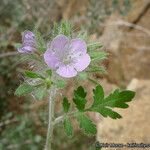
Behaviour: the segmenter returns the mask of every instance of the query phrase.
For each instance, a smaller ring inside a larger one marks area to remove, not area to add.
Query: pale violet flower
[[[23,32],[22,39],[22,47],[17,49],[19,50],[18,51],[21,53],[30,53],[36,51],[36,46],[37,48],[36,44],[35,35],[30,31],[27,30]]]
[[[63,35],[59,35],[55,37],[49,45],[47,50],[44,55],[44,59],[47,65],[52,69],[56,70],[56,73],[63,77],[69,78],[77,75],[77,72],[80,72],[84,70],[89,65],[91,60],[89,55],[87,53],[87,46],[84,40],[82,40],[78,38],[74,39],[70,39],[67,37]]]

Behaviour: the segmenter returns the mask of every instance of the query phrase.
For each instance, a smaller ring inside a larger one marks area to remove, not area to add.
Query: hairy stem
[[[53,86],[50,90],[49,101],[49,105],[48,110],[49,108],[48,119],[48,124],[47,135],[45,149],[43,150],[52,150],[51,144],[52,144],[53,129],[54,114],[55,100],[54,100],[56,93],[56,88],[54,87]]]

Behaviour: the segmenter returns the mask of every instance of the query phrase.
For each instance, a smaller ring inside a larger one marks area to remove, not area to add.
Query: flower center
[[[62,61],[64,64],[68,64],[72,62],[71,57],[72,56],[68,56],[64,57]]]

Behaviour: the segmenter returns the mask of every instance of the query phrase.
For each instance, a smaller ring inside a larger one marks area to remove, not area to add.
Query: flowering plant
[[[51,150],[51,145],[53,138],[52,138],[54,126],[59,123],[63,123],[65,131],[68,136],[73,136],[73,128],[71,120],[71,117],[75,117],[79,123],[79,127],[84,131],[84,133],[89,135],[96,134],[96,126],[86,114],[88,112],[95,112],[99,113],[104,117],[109,117],[113,119],[117,119],[122,118],[120,114],[113,110],[114,107],[123,108],[127,108],[128,106],[127,102],[130,102],[134,98],[135,92],[127,90],[122,90],[124,91],[118,89],[114,91],[107,96],[104,95],[104,91],[101,85],[91,77],[91,74],[97,72],[105,73],[105,69],[96,64],[107,58],[108,54],[104,51],[100,50],[102,44],[98,43],[89,43],[88,39],[85,33],[79,33],[75,38],[75,34],[72,31],[71,25],[67,22],[62,21],[60,24],[54,24],[50,42],[46,45],[41,35],[36,28],[34,32],[28,31],[24,31],[22,38],[22,46],[17,49],[23,56],[25,58],[34,64],[30,70],[25,70],[24,73],[25,79],[23,84],[22,84],[16,89],[15,94],[18,96],[23,96],[27,94],[33,95],[36,99],[41,100],[48,95],[49,99],[49,111],[47,135],[45,150]],[[69,101],[65,95],[62,100],[62,105],[64,113],[62,116],[55,117],[55,102],[56,95],[60,92],[59,89],[65,88],[67,82],[69,78],[80,80],[85,80],[95,84],[95,88],[93,90],[93,101],[90,106],[87,106],[87,93],[85,88],[81,86],[74,90],[72,101]]]

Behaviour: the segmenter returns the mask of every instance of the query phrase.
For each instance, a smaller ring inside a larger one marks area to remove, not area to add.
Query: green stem
[[[56,88],[54,87],[53,86],[50,90],[49,104],[49,108],[47,109],[49,109],[48,118],[48,124],[47,135],[45,149],[43,150],[52,150],[51,144],[52,144],[53,129],[54,114],[55,102],[54,97],[55,99],[56,92]]]

